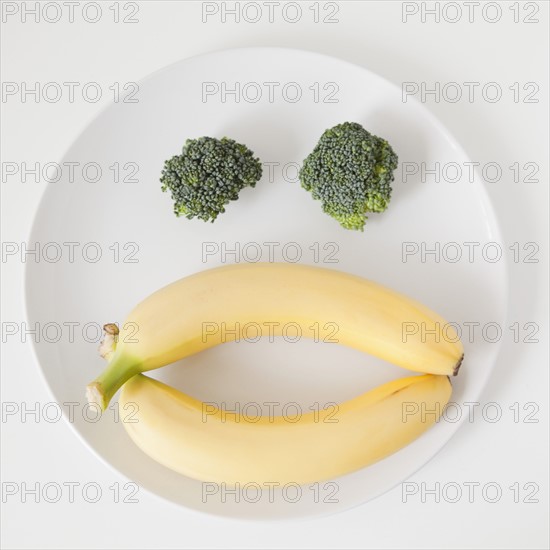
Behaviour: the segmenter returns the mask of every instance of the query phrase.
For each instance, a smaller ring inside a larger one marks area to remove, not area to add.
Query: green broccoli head
[[[397,168],[398,158],[387,141],[370,133],[357,123],[346,122],[329,129],[324,132],[311,154],[306,158],[300,171],[301,186],[312,193],[313,198],[321,201],[323,210],[338,221],[344,228],[363,231],[368,212],[383,212],[388,206],[391,196],[391,183],[394,179],[393,171]]]
[[[254,153],[245,146],[225,137],[220,140],[208,136],[192,140],[187,140],[180,155],[177,155],[166,161],[161,175],[162,191],[170,190],[174,204],[174,211],[177,216],[184,216],[190,219],[196,217],[205,221],[214,221],[220,213],[225,212],[225,207],[230,201],[238,199],[239,191],[247,186],[254,187],[262,176],[262,167],[259,159],[254,157]]]

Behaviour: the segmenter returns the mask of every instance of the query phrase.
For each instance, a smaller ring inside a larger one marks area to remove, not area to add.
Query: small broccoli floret
[[[321,201],[323,211],[336,219],[344,228],[363,231],[368,212],[383,212],[388,206],[391,196],[391,185],[398,162],[397,156],[387,141],[370,133],[357,123],[346,122],[329,129],[324,132],[311,154],[306,158],[300,171],[301,186],[312,193],[313,198]]]
[[[225,137],[220,140],[208,136],[192,140],[187,140],[180,155],[177,155],[166,161],[161,175],[162,191],[170,190],[174,204],[174,211],[177,216],[184,216],[190,219],[196,217],[205,221],[214,221],[220,213],[226,212],[224,207],[231,201],[238,199],[239,191],[247,186],[254,187],[262,176],[262,167],[259,159],[254,157],[254,153],[245,146]]]

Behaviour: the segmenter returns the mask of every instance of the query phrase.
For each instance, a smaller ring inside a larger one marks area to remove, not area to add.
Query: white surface
[[[536,241],[540,245],[539,264],[510,264],[511,296],[509,323],[538,322],[539,344],[513,344],[509,331],[496,369],[480,401],[500,404],[504,418],[491,424],[477,414],[428,465],[408,480],[413,483],[499,483],[504,491],[499,503],[485,503],[478,493],[472,504],[465,496],[457,503],[422,503],[417,496],[402,504],[401,486],[370,503],[333,517],[296,523],[271,524],[229,521],[194,514],[140,492],[138,504],[114,504],[109,485],[127,482],[97,461],[64,423],[34,422],[30,416],[23,424],[11,417],[2,423],[2,482],[98,482],[106,495],[95,505],[83,501],[34,504],[10,496],[2,507],[2,545],[7,548],[119,547],[124,548],[228,547],[539,548],[547,546],[547,435],[548,389],[546,258],[548,166],[545,126],[547,118],[547,4],[540,3],[539,24],[515,24],[505,3],[501,22],[490,24],[480,19],[473,23],[402,23],[400,2],[341,3],[338,25],[313,24],[311,12],[298,23],[201,23],[200,5],[171,2],[141,3],[138,25],[41,23],[18,25],[11,21],[2,26],[2,78],[6,81],[101,81],[105,90],[114,82],[131,82],[178,59],[218,48],[263,45],[312,49],[362,65],[399,85],[403,81],[499,82],[504,90],[514,82],[539,82],[539,104],[516,104],[510,98],[491,105],[483,101],[427,104],[464,147],[472,160],[501,162],[502,166],[533,161],[540,163],[539,184],[515,184],[509,177],[485,186],[496,208],[505,243]],[[98,110],[98,103],[20,103],[11,100],[2,106],[2,161],[50,162],[60,159],[71,142]],[[46,404],[51,398],[40,377],[29,346],[10,338],[2,349],[2,401]],[[2,184],[2,241],[22,242],[27,238],[43,184],[17,183]],[[21,322],[24,318],[22,295],[23,264],[8,260],[3,266],[2,321]],[[533,482],[539,485],[538,504],[516,504],[508,487]],[[513,423],[512,403],[536,402],[540,408],[535,424]]]
[[[71,182],[68,174],[47,188],[34,225],[30,242],[110,242],[114,233],[111,223],[98,224],[98,219],[116,220],[117,240],[139,245],[139,263],[37,262],[28,264],[26,296],[30,324],[74,320],[104,322],[123,319],[142,298],[174,280],[236,259],[214,255],[204,264],[203,243],[282,243],[308,251],[315,241],[339,247],[333,265],[305,258],[301,262],[330,267],[379,281],[428,305],[447,319],[461,326],[475,318],[504,325],[508,298],[506,266],[503,262],[423,263],[402,260],[402,241],[417,242],[431,239],[436,226],[441,242],[494,242],[504,248],[480,177],[471,183],[466,172],[457,182],[423,185],[419,179],[394,185],[391,216],[370,216],[365,233],[341,230],[296,183],[266,173],[255,191],[245,192],[213,225],[174,218],[170,199],[159,192],[158,176],[164,159],[179,150],[186,136],[230,136],[253,147],[260,159],[286,163],[305,158],[325,128],[344,120],[359,121],[377,135],[385,136],[402,159],[422,159],[428,164],[455,162],[465,166],[469,161],[459,146],[419,102],[402,103],[401,90],[366,70],[323,55],[291,49],[253,48],[228,50],[178,62],[141,82],[138,105],[114,104],[100,114],[69,149],[62,162],[89,162],[91,150],[98,165],[107,166],[132,158],[139,159],[139,184],[115,184],[109,172],[98,183]],[[225,403],[232,409],[239,403],[281,402],[280,409],[297,400],[305,412],[315,403],[341,403],[390,379],[411,374],[359,353],[316,342],[292,344],[281,338],[274,342],[232,344],[190,357],[180,365],[151,373],[179,385],[183,391],[206,402]],[[270,519],[334,513],[371,499],[409,477],[442,447],[463,422],[442,422],[402,451],[368,468],[338,480],[338,502],[286,501],[282,492],[274,502],[218,502],[213,497],[204,502],[202,483],[168,471],[138,451],[121,424],[108,417],[96,425],[78,415],[71,425],[99,455],[131,479],[156,494],[198,510],[229,517]],[[57,402],[81,401],[83,389],[105,366],[96,352],[97,343],[62,338],[56,343],[43,340],[36,344],[37,357]],[[303,91],[328,76],[338,84],[339,103],[271,101],[266,97],[254,103],[203,102],[201,82],[294,82]],[[499,354],[499,345],[479,339],[466,343],[463,375],[453,380],[453,400],[459,403],[477,402]]]

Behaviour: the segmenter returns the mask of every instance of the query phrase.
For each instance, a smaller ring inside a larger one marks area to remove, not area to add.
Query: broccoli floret
[[[170,190],[174,204],[174,211],[177,216],[184,216],[189,219],[196,217],[205,221],[214,221],[220,213],[226,212],[224,207],[231,201],[238,199],[239,191],[247,186],[254,187],[262,176],[262,167],[259,159],[254,157],[254,153],[245,146],[225,137],[220,140],[209,137],[187,140],[180,155],[177,155],[166,161],[161,175],[162,191]]]
[[[357,123],[345,122],[325,131],[310,155],[306,158],[300,171],[301,186],[312,193],[313,198],[321,201],[323,210],[338,221],[344,228],[363,231],[368,212],[383,212],[388,206],[391,196],[391,183],[394,179],[393,171],[397,168],[398,158],[387,141],[370,133]]]

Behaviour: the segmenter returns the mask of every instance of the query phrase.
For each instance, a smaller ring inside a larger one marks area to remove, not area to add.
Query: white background
[[[101,102],[22,102],[20,96],[2,98],[2,162],[37,162],[57,161],[99,109],[110,102],[108,86],[137,80],[179,59],[213,50],[247,46],[284,46],[318,51],[361,65],[396,83],[473,82],[497,82],[503,90],[502,100],[491,104],[477,92],[473,102],[463,99],[456,103],[429,98],[426,104],[458,139],[474,162],[498,162],[504,169],[502,180],[485,184],[497,212],[505,244],[535,242],[540,248],[537,264],[513,263],[508,252],[511,288],[509,324],[532,322],[539,324],[538,343],[517,344],[507,330],[501,356],[476,411],[475,421],[466,423],[443,450],[408,481],[431,488],[457,482],[465,492],[457,503],[418,494],[403,501],[401,485],[374,501],[344,513],[322,519],[280,523],[239,522],[198,515],[139,491],[136,504],[115,503],[109,486],[127,481],[95,458],[76,437],[65,422],[49,423],[29,415],[24,423],[19,416],[2,417],[2,483],[97,482],[105,491],[102,499],[94,504],[83,501],[77,488],[75,502],[35,503],[31,494],[24,504],[20,495],[2,497],[2,548],[548,548],[548,356],[547,352],[548,114],[548,3],[519,3],[519,23],[514,22],[513,2],[500,2],[501,20],[490,24],[477,5],[470,23],[466,5],[457,24],[413,14],[404,24],[402,2],[340,2],[335,24],[314,23],[311,2],[302,2],[303,15],[297,23],[286,22],[277,8],[270,24],[266,7],[261,22],[252,23],[214,16],[203,22],[200,2],[139,2],[138,24],[114,24],[110,1],[101,2],[104,16],[95,24],[85,22],[76,6],[74,23],[68,23],[67,11],[58,23],[21,21],[21,15],[8,16],[1,29],[1,74],[3,82],[99,82],[107,92]],[[28,343],[12,337],[2,343],[2,401],[28,405],[51,402]],[[24,183],[12,178],[2,182],[2,241],[26,241],[44,184]],[[23,293],[24,264],[12,259],[2,263],[2,322],[24,322]],[[508,165],[535,161],[540,167],[537,183],[514,182]],[[509,85],[536,82],[538,104],[515,103]],[[503,488],[500,502],[491,503],[481,495],[481,487],[491,481]],[[503,418],[491,424],[479,412],[489,401],[499,404]],[[524,423],[523,404],[537,404],[536,423]],[[536,503],[526,503],[525,483],[537,484]],[[470,503],[465,482],[480,483]],[[537,23],[521,22],[534,8],[538,8]],[[519,402],[520,422],[515,422],[510,406]],[[509,487],[519,483],[519,504]],[[456,11],[450,10],[442,14],[454,19]],[[407,4],[422,10],[422,2]]]

